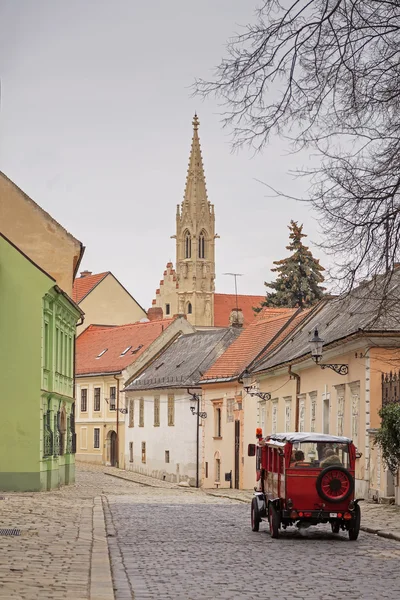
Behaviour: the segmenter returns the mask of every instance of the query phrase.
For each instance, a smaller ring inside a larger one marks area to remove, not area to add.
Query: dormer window
[[[107,348],[103,350],[97,355],[96,359],[98,359],[102,357],[107,351],[108,350]]]
[[[191,258],[191,237],[189,231],[185,231],[184,242],[185,245],[184,252],[185,259],[187,259]]]
[[[199,237],[198,248],[198,257],[201,259],[205,259],[205,233],[206,232],[202,231]]]
[[[121,357],[126,355],[128,351],[132,348],[132,346],[128,346],[120,355]]]

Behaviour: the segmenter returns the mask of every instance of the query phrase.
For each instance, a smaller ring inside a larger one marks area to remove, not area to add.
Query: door
[[[240,421],[236,419],[235,424],[235,480],[234,484],[235,489],[239,489],[239,479],[240,451]]]
[[[111,466],[116,466],[117,462],[117,445],[116,440],[117,442],[117,436],[115,431],[111,431],[113,432],[110,432],[110,460]]]

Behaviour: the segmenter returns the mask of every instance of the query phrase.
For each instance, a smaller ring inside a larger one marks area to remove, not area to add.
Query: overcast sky
[[[182,202],[192,133],[192,115],[197,109],[209,200],[215,205],[217,239],[216,288],[219,292],[234,292],[233,279],[222,274],[227,271],[243,273],[239,281],[239,293],[264,294],[263,281],[271,279],[272,261],[285,257],[289,219],[301,221],[310,241],[318,241],[317,224],[307,205],[284,199],[272,199],[267,189],[255,180],[261,180],[293,194],[299,191],[299,183],[287,171],[305,166],[305,157],[288,156],[286,145],[275,138],[263,154],[255,157],[246,150],[232,155],[228,133],[222,129],[216,101],[193,99],[189,89],[195,77],[208,77],[223,55],[226,41],[240,26],[252,20],[257,0],[154,0],[150,2],[135,0],[0,0],[0,66],[1,90],[0,137],[0,169],[86,246],[82,268],[97,272],[111,270],[145,308],[149,307],[168,259],[176,260],[174,243],[176,204]]]

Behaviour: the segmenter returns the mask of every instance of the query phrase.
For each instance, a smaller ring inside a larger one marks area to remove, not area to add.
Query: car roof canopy
[[[305,442],[348,443],[352,441],[350,438],[339,436],[335,436],[327,434],[312,432],[287,432],[283,433],[275,433],[266,437],[270,440],[273,440],[281,442],[292,442],[290,443],[299,442]]]

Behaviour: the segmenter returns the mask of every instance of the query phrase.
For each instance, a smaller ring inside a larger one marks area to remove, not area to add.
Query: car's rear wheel
[[[269,504],[269,518],[270,532],[271,538],[275,539],[279,537],[279,518],[278,513],[276,508],[273,504]]]
[[[347,499],[352,493],[354,489],[354,479],[347,469],[340,465],[333,465],[327,467],[321,471],[316,481],[316,488],[319,495],[325,501],[332,503],[340,503]]]
[[[354,517],[352,521],[351,522],[349,529],[349,538],[352,542],[353,541],[357,540],[359,534],[361,521],[361,512],[360,508],[358,504],[357,503],[354,509]]]
[[[259,531],[259,527],[260,523],[261,520],[259,516],[259,512],[256,498],[253,498],[251,505],[251,523],[252,531],[255,532]]]
[[[339,522],[332,522],[331,525],[332,532],[335,534],[339,533],[340,529],[340,525]]]

